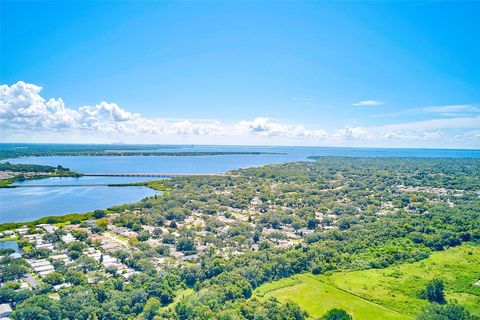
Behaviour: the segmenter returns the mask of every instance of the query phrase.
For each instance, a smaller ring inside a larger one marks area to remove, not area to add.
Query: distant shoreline
[[[206,151],[194,152],[196,151],[188,152],[166,152],[144,151],[77,151],[55,152],[28,152],[25,154],[10,154],[7,152],[2,153],[0,150],[0,159],[3,160],[19,158],[40,157],[70,156],[146,156],[159,157],[168,156],[183,157],[206,156],[240,155],[276,155],[287,154],[284,152],[274,152],[246,151],[245,152],[239,151],[218,151],[212,152]]]

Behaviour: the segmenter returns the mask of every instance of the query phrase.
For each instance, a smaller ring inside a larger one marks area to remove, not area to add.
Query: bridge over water
[[[152,177],[169,178],[176,177],[197,176],[226,176],[226,174],[215,174],[187,173],[86,173],[82,175],[84,176],[115,177]]]
[[[170,178],[178,177],[199,176],[233,176],[235,175],[220,174],[211,174],[189,173],[86,173],[81,176],[106,177],[147,177]],[[16,185],[10,185],[5,188],[19,188],[42,187],[77,187],[100,186],[124,186],[124,184],[109,183],[91,184],[83,184],[38,184]]]

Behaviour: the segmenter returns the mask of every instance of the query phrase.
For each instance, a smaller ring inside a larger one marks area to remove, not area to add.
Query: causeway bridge
[[[198,176],[226,176],[226,174],[211,174],[205,173],[207,174],[195,173],[84,173],[83,176],[114,177],[149,177],[170,178],[177,177]]]
[[[226,176],[235,177],[235,175],[220,173],[216,173],[212,174],[206,173],[205,174],[201,173],[85,173],[81,176],[104,177],[143,177],[170,178],[180,177],[197,176]],[[103,183],[95,184],[97,183],[83,184],[43,184],[9,185],[4,188],[19,188],[42,187],[76,187],[99,186],[124,186],[121,184],[117,184],[113,182],[111,183]]]

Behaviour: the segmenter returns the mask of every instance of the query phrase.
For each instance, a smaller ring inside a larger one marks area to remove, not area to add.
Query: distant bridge
[[[196,176],[223,176],[236,177],[236,175],[217,173],[219,174],[215,174],[185,173],[86,173],[81,176],[106,177],[146,177],[169,178],[181,177]],[[18,188],[41,187],[71,187],[104,186],[124,186],[123,184],[109,183],[101,183],[99,184],[43,184],[9,185],[3,188]]]
[[[107,186],[111,186],[113,187],[117,185],[113,184],[37,184],[31,185],[28,184],[24,185],[10,185],[5,188],[38,188],[53,187],[57,188],[64,187],[90,187]]]
[[[109,177],[149,177],[170,178],[176,177],[199,176],[228,176],[225,174],[210,174],[188,173],[86,173],[82,175],[85,176],[97,176],[102,177],[100,176]]]

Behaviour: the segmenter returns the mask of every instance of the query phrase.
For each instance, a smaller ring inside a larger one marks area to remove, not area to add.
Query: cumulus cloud
[[[278,123],[272,122],[269,118],[265,117],[258,117],[250,121],[241,121],[237,124],[237,128],[244,132],[267,136],[273,136],[288,137],[297,138],[301,137],[322,138],[326,137],[326,132],[322,129],[311,130],[304,127],[300,125],[286,125]]]
[[[12,86],[4,85],[0,86],[0,125],[5,128],[29,130],[47,130],[80,129],[107,131],[124,129],[131,126],[136,125],[135,121],[140,119],[140,115],[131,113],[121,108],[115,103],[102,102],[94,106],[84,106],[77,109],[67,108],[61,98],[47,100],[40,95],[42,88],[38,86],[20,81]]]
[[[171,128],[173,129],[173,133],[183,135],[223,135],[223,129],[218,121],[201,121],[194,123],[189,120],[182,120],[184,121],[179,121],[172,124]]]
[[[357,127],[345,126],[345,127],[336,131],[331,135],[336,138],[341,138],[349,140],[356,140],[369,139],[373,137],[372,133],[366,129],[362,127]]]
[[[163,134],[198,135],[223,134],[219,123],[215,121],[192,121],[188,120],[174,121],[168,121],[164,119],[143,117],[139,114],[130,112],[113,103],[103,101],[93,106],[87,105],[77,108],[67,108],[61,98],[47,100],[41,96],[42,87],[20,81],[12,86],[4,85],[0,86],[0,127],[5,129],[30,131],[34,132],[41,131],[69,131],[73,130],[105,133],[132,134],[143,133],[157,135]]]
[[[421,140],[422,141],[436,141],[444,137],[444,133],[440,130],[432,131],[425,131],[420,129],[413,131],[386,131],[380,132],[379,137],[389,140],[393,140],[398,141],[398,140],[409,141]]]
[[[385,103],[381,101],[375,100],[363,100],[355,103],[353,103],[353,106],[375,106],[384,105]]]
[[[419,109],[421,113],[435,115],[434,119],[392,124],[374,127],[356,126],[348,126],[328,132],[320,128],[307,128],[300,124],[286,124],[267,117],[262,117],[225,124],[215,120],[181,119],[170,119],[146,117],[123,108],[115,103],[104,101],[94,105],[86,105],[78,107],[68,107],[62,98],[46,98],[42,96],[42,87],[21,81],[12,85],[0,85],[0,127],[4,141],[38,141],[44,136],[47,142],[61,136],[69,138],[71,142],[106,142],[123,141],[149,143],[209,143],[273,144],[318,145],[321,140],[321,145],[398,146],[435,146],[446,147],[445,142],[451,142],[450,146],[469,146],[478,147],[480,122],[479,105],[454,105],[431,107]],[[360,106],[370,106],[382,104],[374,100],[367,100],[354,104]],[[456,116],[445,117],[447,113]]]
[[[389,141],[389,143],[402,141],[406,142],[411,141],[438,141],[444,138],[444,132],[440,130],[425,130],[421,129],[409,130],[393,130],[388,128],[388,126],[384,127],[370,127],[370,128],[345,126],[347,127],[334,131],[331,136],[338,139],[347,140],[374,141]]]
[[[41,94],[42,87],[20,81],[12,86],[4,85],[0,86],[0,127],[9,130],[20,130],[34,132],[68,132],[75,131],[96,133],[134,135],[138,134],[184,136],[203,136],[242,135],[247,134],[293,138],[323,138],[328,134],[322,129],[311,130],[299,125],[286,125],[270,121],[270,119],[263,117],[258,117],[251,121],[241,121],[235,125],[226,126],[215,120],[172,120],[144,117],[140,114],[127,111],[114,103],[103,101],[95,105],[87,105],[76,108],[67,108],[62,98],[46,100]]]

